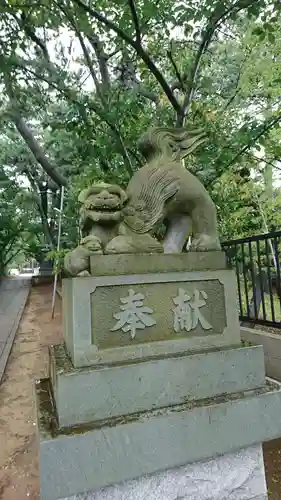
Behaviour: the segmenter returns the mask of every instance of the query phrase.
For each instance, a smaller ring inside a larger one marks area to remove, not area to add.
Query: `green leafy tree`
[[[147,1],[137,5],[134,0],[91,2],[81,0],[33,2],[5,0],[2,7],[0,45],[0,75],[4,91],[1,101],[3,140],[6,157],[4,175],[12,176],[20,173],[25,178],[37,213],[36,222],[40,221],[44,244],[51,249],[56,244],[58,207],[61,185],[67,188],[63,222],[65,246],[73,244],[79,237],[77,225],[77,192],[84,186],[99,179],[126,185],[132,173],[143,163],[135,146],[143,130],[152,125],[180,126],[187,125],[202,126],[208,133],[209,141],[189,159],[187,166],[202,180],[217,202],[222,237],[228,237],[262,229],[262,222],[258,216],[258,227],[250,223],[258,208],[250,203],[251,177],[256,171],[267,181],[266,189],[257,189],[257,205],[270,184],[270,174],[280,156],[279,142],[281,114],[278,91],[278,80],[280,73],[278,24],[279,2],[262,0],[245,0],[173,2],[169,0]],[[261,173],[261,162],[256,152],[263,147],[266,166]],[[274,209],[267,208],[269,220]],[[273,202],[280,203],[278,195]],[[272,195],[268,207],[272,206]]]
[[[9,186],[9,188],[0,190],[0,276],[5,274],[7,267],[14,259],[19,252],[21,252],[21,237],[25,229],[25,224],[26,222],[22,212],[18,207],[17,200],[18,202],[18,192],[13,186]]]

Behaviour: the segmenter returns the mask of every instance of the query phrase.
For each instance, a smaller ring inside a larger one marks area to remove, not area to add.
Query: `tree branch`
[[[52,250],[56,249],[55,248],[54,240],[49,226],[48,219],[44,211],[43,205],[42,204],[40,198],[38,198],[38,195],[36,183],[31,174],[27,169],[25,172],[30,184],[33,191],[36,196],[36,204],[37,204],[41,219],[41,221],[43,229],[43,233],[45,234],[46,240],[49,244]]]
[[[124,31],[121,28],[101,14],[87,5],[86,5],[80,0],[72,0],[85,11],[102,24],[108,28],[113,31],[123,40],[135,50],[138,55],[143,61],[154,76],[162,88],[173,107],[177,113],[181,113],[181,107],[174,95],[168,83],[165,79],[163,75],[155,64],[146,50],[134,40]]]
[[[89,41],[93,47],[95,51],[99,66],[100,73],[103,86],[106,90],[110,85],[110,78],[107,64],[108,60],[113,55],[106,55],[103,49],[103,45],[100,41],[96,35],[92,36],[87,37]],[[119,51],[115,52],[116,53]]]
[[[19,230],[16,235],[13,235],[13,236],[4,248],[4,249],[1,250],[2,257],[3,259],[3,253],[5,253],[7,257],[7,255],[10,251],[13,245],[20,236],[21,234],[21,230]],[[6,266],[9,261],[9,260],[3,264],[5,265]]]
[[[141,45],[141,31],[137,13],[135,2],[134,0],[128,0],[129,5],[131,12],[133,21],[135,28],[136,38],[136,42],[140,47]]]
[[[46,61],[50,62],[50,57],[45,43],[37,36],[33,27],[28,24],[28,20],[25,13],[22,10],[21,15],[21,22],[14,14],[14,17],[18,23],[21,29],[22,28],[26,34],[40,49],[41,50]]]
[[[24,140],[38,162],[55,183],[61,186],[67,186],[68,182],[66,178],[57,171],[55,165],[52,164],[46,156],[42,148],[36,140],[28,126],[20,115],[19,110],[15,110],[13,105],[13,110],[10,115],[18,131]]]
[[[120,51],[121,53],[121,50],[123,49],[119,48],[110,53],[105,56],[106,61],[107,61],[111,58],[118,54]],[[91,41],[91,38],[88,37],[90,41]]]
[[[57,172],[55,170],[55,166],[50,163],[39,144],[35,141],[38,147],[32,142],[31,137],[35,140],[31,132],[22,118],[21,122],[16,125],[22,136],[36,158],[43,168],[56,184],[67,186],[67,179]],[[78,101],[72,89],[62,86],[60,81],[56,78],[54,82],[54,75],[52,70],[50,77],[51,79],[47,78],[43,75],[36,72],[27,67],[26,60],[22,63],[17,60],[17,66],[33,74],[38,79],[47,83],[53,88],[64,95],[65,98],[76,104],[83,118],[87,120],[87,114],[84,105]],[[133,171],[131,160],[118,127],[114,124],[110,122],[102,110],[92,102],[88,102],[89,109],[91,109],[101,120],[105,122],[112,131],[119,144],[121,154],[124,160],[129,175],[132,175]],[[18,118],[17,114],[14,116],[13,121]],[[21,131],[19,130],[18,125],[21,125]],[[21,134],[25,132],[25,137]],[[37,159],[36,153],[39,155]],[[10,115],[12,117],[11,112]]]
[[[95,52],[99,66],[100,73],[103,87],[108,88],[110,84],[110,78],[108,69],[107,64],[108,59],[114,54],[106,55],[103,49],[103,45],[100,41],[97,35],[89,35],[88,33],[84,33]],[[61,10],[69,21],[79,39],[84,55],[89,52],[82,47],[81,41],[83,38],[75,20],[74,16],[72,16],[63,6],[61,1],[56,2],[57,7]],[[91,62],[91,68],[89,62],[91,60],[87,57],[86,61],[89,67],[92,76],[93,78],[93,66]],[[83,42],[85,49],[86,47],[84,41]],[[95,82],[96,88],[97,86]]]
[[[259,132],[255,138],[251,139],[251,141],[242,148],[226,166],[226,168],[227,168],[237,161],[238,157],[240,156],[248,151],[257,140],[265,134],[269,130],[280,121],[281,121],[281,114],[271,121]]]
[[[141,83],[136,80],[133,82],[132,83],[132,87],[135,92],[141,96],[155,103],[156,104],[158,104],[160,100],[160,96],[155,92],[150,90],[143,87]]]
[[[175,91],[176,88],[178,88],[184,89],[184,83],[179,71],[176,63],[173,57],[172,50],[172,46],[168,52],[167,50],[167,55],[175,71],[176,76],[177,78],[178,84],[173,83],[172,87]]]
[[[100,88],[100,84],[97,77],[96,72],[93,65],[92,60],[85,43],[82,35],[73,16],[60,4],[59,3],[59,8],[64,14],[68,20],[76,35],[79,41],[84,57],[86,63],[88,67],[94,83],[96,90],[96,92],[98,96],[102,102],[103,98]]]
[[[100,86],[88,51],[81,34],[73,17],[68,14],[60,5],[60,8],[64,13],[68,19],[76,34],[80,43],[86,62],[88,66],[96,87],[96,91],[99,98],[103,106],[105,107],[106,103],[103,95],[101,91]],[[121,153],[125,161],[129,175],[132,175],[133,173],[132,163],[120,132],[117,126],[113,124],[108,120],[105,121],[110,128],[117,139],[120,145]],[[96,50],[100,51],[100,46],[95,43]],[[98,108],[95,108],[95,112],[101,116],[96,110]]]
[[[231,97],[228,100],[224,108],[223,107],[223,112],[225,112],[227,108],[231,105],[237,95],[239,91],[239,82],[241,77],[242,71],[242,67],[241,67],[238,73],[235,84],[235,88],[233,93]]]
[[[51,178],[54,182],[61,186],[67,186],[68,182],[66,178],[59,173],[56,168],[47,157],[44,152],[42,148],[35,138],[32,132],[21,115],[20,109],[16,100],[14,94],[10,78],[6,73],[4,79],[4,83],[6,91],[10,101],[10,109],[8,113],[10,117],[15,125],[18,131],[33,154],[36,159],[43,169]]]
[[[75,24],[74,23],[73,28],[74,29],[82,49],[85,61],[88,67],[96,88],[96,92],[102,103],[103,100],[103,96],[100,89],[100,84],[97,77],[91,58],[84,41],[82,36],[79,30]]]
[[[261,158],[254,155],[252,153],[246,152],[246,154],[260,163],[265,163],[273,167],[273,168],[281,171],[281,167],[278,166],[262,157]]]
[[[229,98],[223,110],[224,111],[227,109],[234,100],[237,95],[239,91],[239,84],[241,77],[243,68],[247,59],[251,53],[253,51],[249,51],[246,55],[241,63],[238,73],[235,83],[233,95]]]
[[[189,79],[189,83],[187,91],[184,100],[183,105],[177,117],[176,127],[182,127],[184,124],[185,118],[188,113],[189,107],[192,100],[195,88],[194,87],[197,76],[199,69],[201,59],[205,51],[211,40],[212,35],[214,31],[214,29],[207,28],[205,33],[196,55],[195,61],[190,73]]]
[[[258,0],[238,0],[218,15],[216,7],[209,18],[207,26],[202,35],[202,39],[197,52],[194,63],[190,71],[189,82],[183,105],[177,118],[177,127],[182,127],[189,110],[189,106],[192,101],[195,89],[195,82],[196,82],[202,57],[206,51],[212,39],[214,32],[227,17],[234,12],[238,12],[254,4]]]
[[[146,28],[150,27],[149,26],[149,23],[151,19],[151,17],[150,17],[145,20],[144,21],[142,25],[141,27],[140,25],[140,30],[142,34],[143,37],[144,32],[145,34]],[[153,5],[154,3],[154,8],[156,8],[158,7],[161,0],[154,0]]]
[[[19,253],[19,249],[17,249],[16,252],[12,253],[8,259],[7,257],[7,261],[6,259],[3,264],[4,264],[4,269],[8,264],[8,263],[12,261],[15,256]]]
[[[88,65],[90,73],[94,82],[96,89],[97,94],[101,101],[103,98],[102,94],[100,91],[100,85],[90,56],[82,36],[78,29],[76,33],[81,46],[86,63]]]

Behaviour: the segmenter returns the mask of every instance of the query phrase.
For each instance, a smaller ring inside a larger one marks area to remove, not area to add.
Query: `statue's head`
[[[81,231],[87,231],[95,223],[99,223],[103,225],[114,224],[118,222],[122,219],[122,209],[127,199],[127,196],[124,190],[118,186],[104,183],[97,183],[83,190],[80,194],[78,200],[82,205],[80,212],[81,217],[80,222]]]
[[[94,236],[93,238],[93,235],[89,235],[81,239],[80,246],[87,250],[91,251],[89,252],[102,253],[101,246],[101,242]]]

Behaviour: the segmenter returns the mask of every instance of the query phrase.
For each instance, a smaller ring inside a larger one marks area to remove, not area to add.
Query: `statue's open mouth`
[[[86,203],[85,204],[84,206],[87,211],[91,211],[92,210],[98,212],[110,212],[114,211],[121,210],[121,204],[119,203],[113,202],[115,203],[110,204],[110,202],[105,202],[107,203],[96,204],[98,203],[93,204],[89,203],[90,204]]]
[[[88,209],[84,210],[84,224],[88,222],[90,220],[94,222],[111,223],[115,223],[122,220],[123,219],[123,215],[121,210],[119,209],[114,209],[113,206],[110,210],[108,206],[106,210],[102,209],[104,208],[97,209],[97,207],[94,207],[96,208],[92,210]]]

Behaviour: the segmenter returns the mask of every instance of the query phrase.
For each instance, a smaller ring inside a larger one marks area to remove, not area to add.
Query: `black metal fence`
[[[222,245],[227,257],[228,265],[236,271],[238,303],[239,308],[240,320],[246,322],[281,328],[281,277],[280,260],[281,238],[281,231],[224,242]]]

